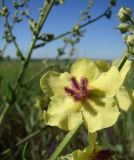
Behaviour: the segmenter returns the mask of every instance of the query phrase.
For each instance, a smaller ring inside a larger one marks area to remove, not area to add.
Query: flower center
[[[73,86],[69,87],[68,86],[64,87],[65,92],[69,95],[72,96],[75,101],[81,101],[85,100],[88,96],[90,91],[94,89],[92,87],[88,85],[88,79],[83,77],[83,79],[82,77],[79,83],[78,80],[74,77],[72,77],[71,80],[71,85]]]

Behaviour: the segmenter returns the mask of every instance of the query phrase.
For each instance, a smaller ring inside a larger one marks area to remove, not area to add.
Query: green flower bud
[[[8,16],[8,8],[6,6],[2,8],[1,15],[4,16]]]
[[[56,0],[55,5],[63,4],[64,2],[64,0]]]
[[[131,17],[132,13],[132,9],[124,7],[122,7],[119,11],[117,15],[121,22],[127,22]]]
[[[122,32],[120,33],[125,33],[129,31],[129,24],[122,23],[120,24],[119,25],[117,28],[118,29]]]
[[[134,47],[134,35],[129,35],[126,40],[126,42],[129,47]]]
[[[78,24],[76,24],[73,29],[73,33],[77,33],[75,34],[80,35],[80,25]]]
[[[21,15],[25,15],[25,12],[21,10],[20,13]]]

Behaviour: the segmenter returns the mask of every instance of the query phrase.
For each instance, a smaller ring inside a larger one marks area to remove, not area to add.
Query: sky
[[[122,35],[116,28],[119,23],[117,16],[118,10],[123,6],[130,7],[134,6],[134,0],[118,0],[117,6],[113,7],[113,13],[111,19],[109,20],[105,17],[89,25],[85,28],[86,30],[85,36],[81,38],[80,43],[76,47],[76,52],[75,56],[79,57],[83,57],[105,59],[114,59],[119,57],[125,48],[125,45],[122,39]],[[80,15],[80,11],[84,10],[90,0],[65,0],[65,3],[62,5],[54,6],[51,11],[43,28],[41,33],[53,33],[56,35],[58,35],[72,29],[74,25],[79,21]],[[21,23],[16,25],[13,31],[14,35],[17,37],[16,39],[22,51],[24,56],[26,55],[28,47],[30,43],[32,38],[32,34],[30,33],[26,19]],[[62,39],[52,42],[41,48],[34,51],[31,58],[55,58],[57,55],[57,49],[63,46]],[[95,0],[94,4],[90,11],[91,16],[92,14],[92,19],[99,15],[107,9],[108,5],[108,0]],[[42,0],[31,0],[29,6],[30,15],[36,20],[38,20],[39,12],[39,8],[43,5],[44,1]],[[16,55],[14,45],[9,45],[6,51],[6,55],[9,55],[14,58]],[[0,48],[2,48],[5,43],[1,40],[3,28],[2,24],[1,22],[0,32]],[[10,12],[12,15],[13,9],[11,3],[13,1],[5,0],[5,4],[10,8]],[[2,23],[2,17],[0,20]]]

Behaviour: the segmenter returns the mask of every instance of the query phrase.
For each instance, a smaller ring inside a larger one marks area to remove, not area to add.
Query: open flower
[[[59,160],[108,160],[112,157],[113,153],[113,152],[109,150],[105,150],[100,146],[96,145],[94,148],[94,146],[90,146],[86,148],[83,150],[77,150],[73,152],[73,153],[66,156],[61,157]]]
[[[72,66],[70,70],[70,74],[66,72],[65,73],[49,72],[42,76],[40,83],[42,90],[51,97],[51,101],[48,107],[48,110],[43,112],[44,119],[47,124],[52,126],[56,126],[65,130],[70,130],[74,128],[82,121],[83,121],[89,132],[94,132],[101,129],[109,127],[115,124],[120,114],[115,99],[113,98],[119,89],[122,82],[120,74],[117,68],[113,66],[106,72],[102,72],[102,68],[96,63],[88,59],[78,59]]]

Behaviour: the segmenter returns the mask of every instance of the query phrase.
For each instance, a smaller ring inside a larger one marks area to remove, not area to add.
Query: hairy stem
[[[72,31],[68,31],[64,33],[63,33],[58,36],[55,37],[51,40],[47,42],[44,42],[35,46],[34,49],[36,49],[42,47],[48,43],[59,39],[68,35],[72,33]],[[104,17],[107,12],[110,11],[111,7],[109,7],[105,10],[106,11],[92,20],[85,23],[81,25],[80,24],[80,29],[81,29],[92,23],[93,23],[100,19]]]
[[[55,1],[55,0],[50,1],[52,2],[45,4],[47,5],[44,5],[43,9],[42,13],[43,11],[43,16],[40,16],[40,18],[38,24],[37,32],[36,36],[34,36],[31,44],[28,51],[26,59],[20,72],[20,73],[17,83],[15,87],[15,92],[18,92],[18,90],[24,78],[24,75],[27,67],[29,63],[30,58],[37,40],[37,38],[45,22],[52,7]]]

